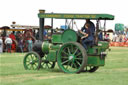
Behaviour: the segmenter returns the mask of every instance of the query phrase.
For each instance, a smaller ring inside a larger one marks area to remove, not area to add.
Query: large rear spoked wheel
[[[40,69],[41,63],[41,58],[40,57],[36,52],[32,51],[32,52],[27,53],[25,56],[23,61],[24,67],[26,70],[36,70]]]
[[[87,58],[86,51],[81,44],[80,44],[76,42],[70,42],[66,43],[60,48],[58,52],[57,61],[59,68],[63,71],[67,73],[80,73],[84,68],[87,64]]]

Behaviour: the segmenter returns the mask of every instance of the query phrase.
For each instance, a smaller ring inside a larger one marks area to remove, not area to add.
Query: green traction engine
[[[34,46],[33,47],[33,51],[26,54],[23,61],[24,67],[25,69],[34,70],[41,69],[39,68],[46,69],[51,69],[55,67],[56,63],[56,61],[58,65],[61,70],[66,73],[71,73],[90,72],[94,72],[100,67],[98,66],[103,66],[105,65],[105,61],[106,51],[109,47],[109,42],[103,40],[101,41],[96,38],[95,42],[96,44],[92,46],[88,46],[88,50],[86,51],[84,47],[82,46],[79,33],[70,28],[62,31],[63,32],[58,33],[53,31],[55,30],[51,29],[51,38],[45,40],[43,36],[44,36],[42,32],[44,32],[44,19],[47,18],[51,18],[52,26],[53,24],[53,20],[54,18],[61,19],[90,19],[97,20],[96,31],[96,33],[94,34],[98,35],[98,31],[97,31],[99,28],[98,24],[100,20],[113,20],[114,18],[114,16],[106,14],[67,14],[63,14],[45,13],[41,11],[38,15],[40,19],[40,31],[39,35],[40,41],[35,42]]]

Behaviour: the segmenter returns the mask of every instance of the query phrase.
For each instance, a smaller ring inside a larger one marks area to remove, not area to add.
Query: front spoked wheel
[[[80,44],[76,42],[68,42],[70,43],[65,43],[60,49],[58,52],[57,61],[59,68],[63,71],[67,73],[79,73],[83,70],[87,63],[87,58],[86,51],[81,44]]]
[[[40,57],[36,52],[32,51],[32,52],[27,53],[24,58],[23,63],[25,69],[28,70],[36,70],[40,69],[41,63],[41,58]]]

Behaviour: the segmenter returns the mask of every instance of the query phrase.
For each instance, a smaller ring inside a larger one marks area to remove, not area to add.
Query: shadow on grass
[[[60,73],[64,73],[64,72],[57,68],[49,69],[45,69],[41,68],[40,70],[47,71],[47,72]]]

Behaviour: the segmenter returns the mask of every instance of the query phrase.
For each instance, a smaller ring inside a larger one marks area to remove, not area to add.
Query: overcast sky
[[[104,13],[111,14],[115,16],[115,20],[113,21],[107,21],[107,28],[109,28],[113,29],[115,23],[122,23],[126,25],[128,25],[128,12],[127,8],[128,3],[127,0],[0,0],[0,27],[5,26],[10,26],[10,25],[12,21],[16,21],[18,23],[16,24],[31,25],[37,25],[38,27],[39,21],[39,20],[37,16],[39,8],[40,9],[44,9],[47,11],[45,12],[63,13]]]

